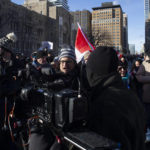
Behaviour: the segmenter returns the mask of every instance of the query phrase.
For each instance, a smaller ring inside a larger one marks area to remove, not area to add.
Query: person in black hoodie
[[[138,98],[129,90],[124,88],[121,78],[117,72],[118,60],[117,55],[114,49],[110,47],[99,47],[93,52],[92,52],[88,60],[86,69],[87,73],[87,77],[90,85],[92,89],[90,101],[89,125],[90,129],[101,135],[111,139],[114,141],[121,143],[121,150],[145,150],[145,131],[144,133],[145,123],[144,110]]]

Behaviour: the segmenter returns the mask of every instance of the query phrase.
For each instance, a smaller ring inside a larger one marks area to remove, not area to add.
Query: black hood
[[[97,84],[104,84],[109,78],[114,77],[116,80],[116,78],[120,81],[121,79],[118,74],[117,71],[118,62],[118,58],[116,52],[113,48],[109,47],[99,47],[93,52],[92,52],[88,60],[86,69],[87,73],[87,77],[90,85],[92,87],[97,86]]]

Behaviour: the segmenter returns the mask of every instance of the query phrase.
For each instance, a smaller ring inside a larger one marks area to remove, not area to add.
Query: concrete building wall
[[[14,52],[21,52],[25,54],[26,55],[30,55],[31,53],[39,48],[41,44],[41,41],[50,41],[55,42],[56,36],[55,38],[54,30],[53,30],[55,27],[55,20],[46,16],[41,15],[22,6],[9,2],[0,1],[0,37],[2,37],[11,32],[13,32],[17,35],[18,39],[18,40],[14,45]]]
[[[69,45],[71,45],[72,41],[71,36],[72,32],[72,28],[73,18],[69,12],[62,7],[52,6],[53,7],[49,7],[49,17],[54,18],[52,19],[56,19],[56,26],[55,26],[58,30],[55,31],[56,38],[57,36],[58,38],[57,43],[58,47],[62,47],[64,44]]]
[[[6,35],[6,34],[10,32],[14,32],[17,36],[18,37],[18,41],[14,44],[14,51],[17,52],[21,52],[27,54],[25,55],[29,55],[34,51],[35,51],[39,48],[40,48],[42,40],[43,41],[50,41],[54,43],[54,50],[57,52],[60,46],[64,44],[68,44],[69,45],[75,42],[72,42],[72,36],[71,29],[73,20],[72,17],[68,11],[61,7],[52,6],[52,4],[46,0],[26,0],[23,6],[18,5],[13,3],[8,0],[1,0],[0,3],[0,37],[2,37]]]

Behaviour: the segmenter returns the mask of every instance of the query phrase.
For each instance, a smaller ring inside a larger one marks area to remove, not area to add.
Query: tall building
[[[87,10],[82,10],[84,11],[79,11],[71,12],[71,14],[73,17],[74,27],[76,31],[78,28],[77,22],[78,23],[79,23],[83,31],[86,35],[88,38],[89,39],[91,39],[91,22],[92,16],[91,12]]]
[[[123,49],[125,49],[125,52],[129,53],[128,40],[128,17],[126,13],[123,13]]]
[[[150,0],[144,0],[144,11],[145,21],[148,19],[150,11]]]
[[[95,46],[111,46],[118,50],[122,53],[125,53],[123,47],[123,14],[122,9],[120,5],[113,5],[113,3],[111,2],[105,2],[107,3],[102,3],[102,6],[93,8],[92,17],[92,31],[93,41],[95,41]]]
[[[47,0],[52,3],[56,6],[58,7],[62,7],[69,11],[68,0]]]
[[[72,35],[72,28],[73,18],[71,14],[70,14],[68,10],[67,10],[63,7],[59,7],[55,5],[49,0],[26,0],[26,3],[25,1],[24,6],[28,8],[28,9],[36,12],[43,15],[53,19],[56,21],[55,25],[55,29],[54,29],[56,40],[55,38],[55,43],[54,43],[57,48],[56,48],[58,51],[58,48],[65,44],[69,45],[73,43],[72,40],[73,40]],[[67,1],[64,1],[64,3],[66,2],[67,4]]]
[[[129,46],[130,54],[134,55],[135,53],[135,44],[129,44]]]
[[[145,48],[146,50],[150,49],[150,18],[146,20],[145,25]]]
[[[26,0],[23,6],[13,3],[9,0],[0,0],[0,38],[11,32],[13,32],[17,35],[18,39],[16,43],[14,45],[14,52],[18,52],[23,53],[28,56],[34,51],[38,50],[40,48],[42,40],[43,41],[49,41],[53,42],[53,47],[57,54],[57,51],[61,45],[59,44],[65,44],[70,45],[72,41],[71,36],[71,29],[73,21],[73,17],[71,15],[68,11],[61,7],[52,6],[52,4],[46,0]]]
[[[61,47],[65,44],[70,45],[72,45],[74,39],[72,39],[72,30],[73,18],[71,14],[66,10],[62,7],[52,6],[49,9],[49,17],[55,20],[56,20],[55,28],[57,29],[55,33],[55,34],[58,39],[56,44],[60,47]]]
[[[36,51],[41,45],[41,41],[50,41],[55,42],[56,39],[55,34],[55,20],[42,15],[35,12],[31,11],[24,7],[11,2],[10,0],[1,0],[0,3],[0,38],[11,32],[13,32],[17,35],[18,39],[17,41],[14,45],[14,52],[19,52],[29,56],[32,52],[32,51]]]

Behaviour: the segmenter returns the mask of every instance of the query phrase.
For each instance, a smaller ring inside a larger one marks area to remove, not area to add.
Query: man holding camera
[[[42,124],[38,118],[34,119],[34,117],[30,122],[31,133],[29,145],[29,150],[49,150],[52,145],[53,144],[55,139],[54,136],[51,131],[42,121]],[[47,55],[45,51],[43,50],[37,52],[35,57],[36,59],[32,65],[30,69],[30,76],[32,76],[31,80],[32,80],[37,83],[41,84],[48,81],[50,82],[54,80],[53,78],[54,76],[54,72],[51,66],[47,61]]]
[[[114,141],[121,143],[121,150],[145,150],[145,131],[144,133],[145,123],[144,110],[141,104],[139,99],[130,91],[124,87],[121,78],[117,72],[118,60],[117,55],[114,49],[110,47],[98,47],[95,51],[91,53],[87,63],[87,77],[92,90],[90,101],[89,126],[90,129],[103,136],[111,139]]]
[[[62,48],[59,55],[60,71],[53,75],[55,77],[53,81],[49,83],[48,89],[53,90],[57,92],[66,88],[77,90],[78,90],[77,70],[76,67],[76,61],[74,49],[73,49],[69,47],[66,47]],[[57,136],[53,134],[53,129],[50,128],[45,125],[44,122],[42,125],[39,121],[38,123],[38,118],[37,120],[33,120],[33,124],[34,124],[31,129],[31,134],[30,139],[29,150],[52,150],[61,150],[66,149],[64,145],[59,143],[59,140],[54,137]],[[36,58],[38,63],[41,64],[42,67],[43,63],[39,63],[42,62],[44,60],[42,52],[38,52]],[[50,86],[51,83],[51,88]]]

